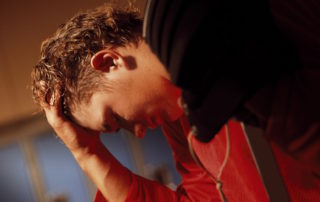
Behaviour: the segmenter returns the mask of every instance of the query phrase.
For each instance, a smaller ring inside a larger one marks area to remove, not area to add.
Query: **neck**
[[[167,91],[166,94],[167,99],[166,100],[166,109],[167,115],[166,120],[171,121],[175,121],[180,118],[183,114],[183,111],[181,107],[179,106],[178,101],[181,96],[181,89],[172,84],[169,80],[169,86]]]

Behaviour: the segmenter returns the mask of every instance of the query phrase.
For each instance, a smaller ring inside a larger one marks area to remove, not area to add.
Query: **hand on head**
[[[99,137],[99,132],[86,129],[78,125],[67,119],[63,113],[62,106],[61,97],[59,93],[55,93],[50,96],[50,102],[42,102],[41,105],[44,111],[49,124],[50,124],[58,136],[72,152],[81,152],[85,150],[92,149],[94,148],[96,144],[101,144]]]

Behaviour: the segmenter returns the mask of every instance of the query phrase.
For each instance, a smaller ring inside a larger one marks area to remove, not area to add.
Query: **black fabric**
[[[205,142],[209,141],[220,128],[242,104],[266,84],[275,81],[281,76],[294,71],[300,66],[296,52],[285,40],[273,21],[269,8],[268,0],[261,1],[251,0],[243,1],[231,0],[227,1],[219,0],[214,1],[206,0],[150,0],[150,6],[146,15],[145,23],[147,23],[144,33],[146,40],[168,70],[174,83],[183,89],[183,98],[188,107],[188,118],[191,124],[196,126],[198,139]]]

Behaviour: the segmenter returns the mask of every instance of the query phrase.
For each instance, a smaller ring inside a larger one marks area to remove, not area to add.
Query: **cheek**
[[[119,96],[115,97],[116,102],[113,109],[117,114],[126,120],[137,121],[138,121],[144,118],[147,113],[148,108],[148,104],[145,102],[145,98],[138,93],[136,93],[128,97],[128,93],[126,96]]]
[[[127,120],[140,120],[149,115],[152,114],[152,111],[155,111],[159,102],[157,90],[151,90],[153,89],[158,89],[153,87],[154,83],[155,82],[151,82],[147,79],[142,79],[140,78],[134,81],[129,79],[121,82],[118,80],[118,84],[113,94],[114,108],[115,112],[122,117]]]

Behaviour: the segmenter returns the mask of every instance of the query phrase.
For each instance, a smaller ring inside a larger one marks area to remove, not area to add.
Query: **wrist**
[[[100,140],[99,138],[93,138],[84,145],[78,147],[70,148],[69,148],[71,152],[82,168],[81,164],[86,161],[90,158],[94,156],[100,156],[103,151],[107,149],[105,147],[103,144]]]

